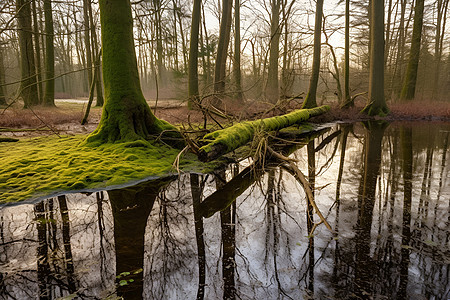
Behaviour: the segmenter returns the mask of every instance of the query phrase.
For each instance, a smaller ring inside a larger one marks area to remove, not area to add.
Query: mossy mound
[[[0,203],[14,202],[46,195],[60,191],[84,190],[98,188],[121,184],[142,179],[153,176],[161,176],[177,172],[171,167],[180,151],[159,143],[153,143],[142,140],[122,143],[107,143],[96,146],[84,143],[86,136],[60,137],[45,137],[11,143],[0,143]],[[206,168],[213,166],[200,163],[194,155],[186,154],[179,164],[183,170],[192,170],[203,172],[211,170]]]

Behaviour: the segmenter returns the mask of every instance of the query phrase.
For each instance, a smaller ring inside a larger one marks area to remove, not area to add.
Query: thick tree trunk
[[[311,76],[310,81],[309,90],[305,100],[301,108],[312,108],[317,106],[316,98],[318,81],[320,69],[321,44],[321,35],[322,31],[321,28],[322,24],[323,8],[323,0],[317,0],[316,5],[315,27],[314,36],[314,46],[313,63]]]
[[[39,99],[37,94],[36,77],[36,69],[35,64],[33,43],[31,17],[30,1],[26,0],[17,0],[16,4],[17,14],[20,55],[21,75],[22,80],[20,86],[19,95],[22,99],[24,103],[24,108],[27,108],[39,104]]]
[[[272,103],[276,103],[279,99],[279,89],[278,68],[280,35],[279,19],[280,15],[280,0],[271,0],[271,26],[270,47],[269,62],[267,82],[265,93],[267,100]]]
[[[383,1],[371,0],[371,16],[370,25],[371,29],[370,44],[370,65],[369,86],[368,101],[367,105],[362,112],[370,116],[387,114],[389,111],[386,104],[384,93],[384,5]]]
[[[45,31],[46,35],[45,38],[45,52],[46,56],[45,63],[45,76],[46,80],[45,85],[45,92],[43,100],[43,104],[47,106],[55,106],[54,98],[55,94],[55,83],[54,76],[55,78],[54,61],[54,33],[53,24],[52,7],[51,0],[44,0]]]
[[[188,88],[189,100],[188,104],[189,108],[192,108],[192,104],[199,101],[198,71],[198,44],[200,23],[201,5],[201,0],[194,0],[192,15],[191,35],[190,40],[189,58],[188,77]]]
[[[227,128],[210,133],[204,136],[203,141],[205,145],[199,149],[198,157],[202,161],[209,161],[240,147],[251,141],[256,131],[275,131],[296,124],[298,124],[312,117],[325,113],[330,109],[329,106],[316,107],[318,108],[297,110],[285,115],[251,121],[242,122]]]
[[[418,66],[419,62],[421,41],[422,33],[423,17],[424,5],[424,0],[417,0],[415,7],[414,18],[413,33],[412,38],[410,55],[407,68],[402,90],[400,98],[403,100],[413,100],[415,96],[416,83],[417,79]]]
[[[168,137],[180,137],[179,132],[170,124],[155,117],[146,102],[141,90],[134,44],[133,35],[133,21],[131,11],[131,5],[129,0],[111,1],[99,0],[102,38],[103,77],[105,92],[105,102],[101,119],[97,129],[88,137],[87,142],[102,142],[131,141],[139,139],[146,139],[153,135],[157,136],[164,132],[169,131]]]

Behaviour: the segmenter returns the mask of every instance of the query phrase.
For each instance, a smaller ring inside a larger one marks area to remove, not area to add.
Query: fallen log
[[[297,110],[284,115],[251,121],[247,121],[239,123],[227,128],[215,131],[204,136],[200,142],[204,145],[199,148],[198,154],[199,160],[205,162],[213,160],[242,146],[251,141],[257,131],[263,131],[267,132],[272,131],[276,131],[305,121],[314,116],[317,116],[329,111],[330,107],[326,105],[317,108]]]

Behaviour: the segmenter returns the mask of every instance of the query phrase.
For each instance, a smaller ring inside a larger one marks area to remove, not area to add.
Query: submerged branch
[[[308,201],[314,209],[321,221],[318,223],[314,224],[313,228],[309,234],[311,235],[315,229],[319,224],[324,223],[327,228],[333,233],[333,230],[325,218],[320,211],[314,200],[314,196],[312,192],[311,187],[304,175],[301,171],[292,160],[274,151],[268,146],[267,150],[272,156],[283,162],[282,167],[284,168],[293,175],[294,175],[303,187],[305,191]]]

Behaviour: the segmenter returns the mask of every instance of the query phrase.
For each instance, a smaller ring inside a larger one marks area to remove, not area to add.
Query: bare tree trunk
[[[235,27],[234,50],[234,54],[233,69],[235,89],[235,100],[239,103],[243,103],[243,97],[241,79],[242,79],[241,72],[241,55],[240,57],[241,51],[241,47],[240,24],[240,0],[235,0]]]
[[[437,0],[436,5],[437,3],[437,9],[436,7],[437,12],[435,40],[434,58],[435,62],[434,78],[433,85],[433,90],[432,99],[438,99],[439,97],[440,68],[443,48],[443,43],[445,32],[449,0]]]
[[[191,35],[190,40],[189,58],[188,77],[188,92],[189,98],[188,107],[192,109],[192,104],[199,101],[198,71],[198,43],[200,22],[201,6],[201,0],[194,0],[192,15]]]
[[[4,61],[3,50],[3,46],[0,40],[0,105],[7,105],[6,96],[5,82],[5,76]]]
[[[153,0],[153,3],[155,11],[155,30],[157,62],[158,78],[158,82],[161,86],[166,84],[165,75],[166,71],[163,62],[163,46],[162,42],[163,38],[162,29],[162,19],[161,21],[162,11],[161,2],[158,0]]]
[[[183,55],[183,72],[187,72],[188,66],[188,62],[187,53],[188,55],[186,44],[183,26],[182,21],[182,16],[181,7],[177,7],[177,14],[180,30],[181,39]]]
[[[35,64],[33,43],[31,17],[31,11],[30,2],[27,0],[17,0],[16,3],[17,18],[18,24],[18,31],[20,55],[21,75],[21,81],[19,93],[19,97],[21,97],[24,103],[24,108],[26,108],[39,104],[39,100],[37,95],[36,76],[36,69]]]
[[[363,112],[371,116],[378,115],[386,115],[389,111],[387,107],[384,95],[384,1],[372,0],[371,3],[371,9],[370,30],[371,34],[370,39],[370,67],[369,84],[368,101],[367,105],[363,110]]]
[[[55,99],[55,83],[54,76],[55,78],[54,61],[54,34],[52,9],[52,5],[51,0],[44,0],[45,31],[46,36],[45,37],[45,58],[45,76],[46,80],[45,85],[45,92],[43,100],[43,104],[47,106],[55,106],[54,97]]]
[[[86,56],[86,71],[88,75],[88,85],[90,86],[92,82],[92,76],[93,70],[91,69],[92,67],[92,57],[90,33],[89,11],[88,7],[90,6],[90,0],[83,0],[83,6],[84,28],[84,37]]]
[[[228,48],[230,37],[232,13],[232,4],[231,0],[223,0],[222,18],[220,24],[220,30],[217,51],[214,79],[214,91],[216,95],[215,99],[218,105],[222,105],[222,100],[225,89],[226,69],[226,65]]]
[[[272,103],[276,103],[279,99],[279,86],[278,71],[279,49],[280,35],[281,37],[279,22],[281,0],[270,0],[271,8],[271,19],[270,46],[269,62],[267,80],[267,84],[265,90],[266,99]]]
[[[305,100],[301,108],[312,108],[317,106],[316,97],[318,81],[320,69],[321,44],[321,35],[322,31],[321,28],[322,24],[323,6],[323,0],[317,0],[316,5],[315,25],[314,38],[314,49],[312,71],[310,81],[309,90]]]
[[[37,14],[37,11],[36,0],[32,0],[31,2],[33,19],[33,32],[35,51],[36,70],[37,88],[37,92],[38,102],[42,104],[43,97],[42,74],[41,58],[40,37],[39,22]]]
[[[202,19],[203,23],[204,41],[206,46],[206,50],[207,60],[206,58],[207,63],[207,67],[204,71],[205,75],[205,84],[208,85],[211,83],[212,79],[212,74],[211,76],[212,70],[211,57],[212,51],[211,46],[209,42],[208,34],[206,26],[206,21],[204,7],[202,4],[202,13],[203,17]]]
[[[409,59],[406,73],[401,95],[401,100],[410,100],[414,99],[416,86],[418,66],[419,62],[421,41],[422,35],[423,16],[424,6],[424,0],[416,0],[414,19],[413,33],[412,38],[410,55]]]
[[[104,102],[102,85],[101,74],[101,62],[99,59],[97,64],[97,60],[95,56],[100,52],[97,37],[96,27],[93,20],[92,6],[91,6],[90,2],[88,6],[89,21],[91,33],[92,56],[94,64],[94,68],[91,73],[93,76],[93,80],[95,80],[96,92],[97,99],[96,100],[96,106],[99,107],[103,106]]]
[[[351,100],[349,79],[350,81],[350,0],[346,0],[345,15],[345,47],[344,52],[345,50],[344,57],[344,90],[342,107],[344,108],[353,107],[355,102]]]

